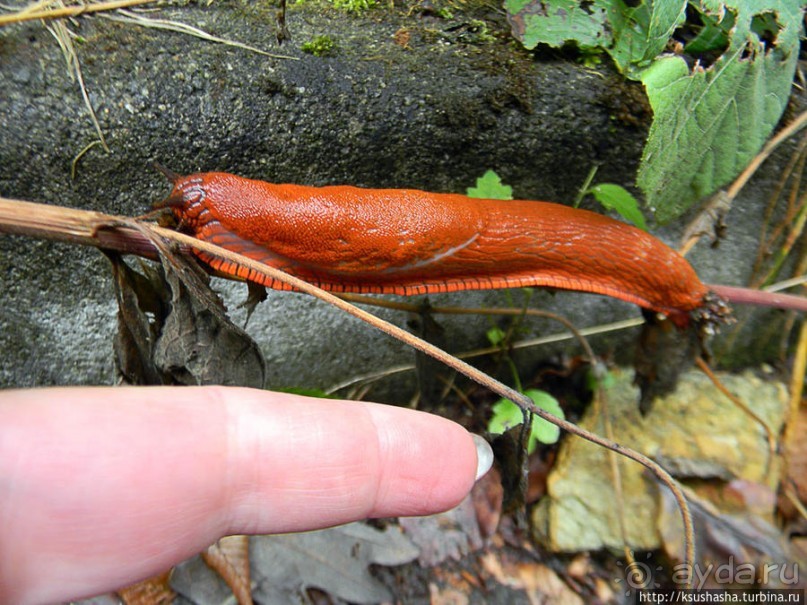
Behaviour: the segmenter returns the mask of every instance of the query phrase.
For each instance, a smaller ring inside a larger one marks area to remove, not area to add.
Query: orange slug
[[[539,286],[603,294],[668,315],[678,326],[685,327],[692,317],[702,318],[714,300],[685,258],[648,233],[600,214],[547,202],[476,199],[457,194],[442,194],[403,189],[371,189],[348,186],[315,187],[268,183],[213,171],[182,177],[169,175],[175,187],[162,205],[171,208],[182,229],[199,238],[285,271],[331,292],[386,293],[409,295],[479,289]],[[290,287],[203,252],[194,251],[200,259],[218,272],[280,290]]]

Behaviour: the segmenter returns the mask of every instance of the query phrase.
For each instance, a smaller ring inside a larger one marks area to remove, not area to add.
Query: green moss
[[[377,4],[377,0],[330,0],[335,7],[350,12],[359,13],[373,7]]]
[[[332,39],[327,35],[321,35],[315,37],[311,40],[302,44],[301,49],[304,52],[318,57],[333,56],[336,46]]]
[[[476,44],[483,44],[492,42],[496,39],[494,37],[490,32],[487,24],[485,21],[478,19],[471,19],[468,24],[469,41]]]

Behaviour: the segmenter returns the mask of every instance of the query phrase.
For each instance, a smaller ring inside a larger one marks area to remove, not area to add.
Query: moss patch
[[[319,57],[332,56],[335,52],[336,46],[332,38],[327,35],[319,35],[301,45],[301,50],[309,54]]]

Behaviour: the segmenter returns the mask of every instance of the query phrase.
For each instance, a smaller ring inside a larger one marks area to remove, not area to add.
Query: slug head
[[[154,209],[170,209],[180,228],[194,230],[194,220],[200,208],[199,203],[205,199],[205,191],[203,185],[203,180],[200,175],[181,176],[155,163],[154,167],[165,175],[168,180],[173,184],[173,189],[165,199],[154,203]]]

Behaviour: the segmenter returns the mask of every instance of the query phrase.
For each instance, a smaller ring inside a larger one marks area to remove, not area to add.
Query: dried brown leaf
[[[148,314],[155,318],[161,316],[157,302],[160,298],[159,292],[162,288],[162,281],[156,282],[157,276],[152,274],[152,279],[131,269],[120,256],[109,253],[109,257],[112,262],[115,292],[118,303],[118,313],[117,330],[113,343],[117,371],[122,382],[133,385],[151,385],[162,384],[162,377],[153,362],[152,350],[157,337],[156,324],[149,319]]]
[[[173,603],[176,595],[170,587],[169,582],[170,571],[158,575],[117,591],[117,595],[125,605],[169,605]]]
[[[202,559],[208,566],[219,574],[232,591],[239,605],[252,605],[249,552],[249,540],[248,536],[239,535],[224,537],[201,554]]]
[[[473,500],[469,495],[458,506],[446,512],[430,516],[401,518],[399,522],[405,533],[420,550],[418,560],[423,567],[431,567],[439,564],[450,558],[459,560],[469,553],[479,549],[483,544]]]
[[[253,578],[260,586],[252,593],[255,599],[265,605],[284,605],[300,598],[301,591],[311,587],[319,588],[337,598],[356,603],[375,603],[392,600],[392,596],[387,588],[370,573],[369,565],[398,565],[409,562],[417,556],[417,548],[403,535],[398,527],[391,526],[382,531],[361,523],[351,524],[321,531],[279,536],[264,536],[253,538],[252,547]]]
[[[787,581],[793,573],[792,564],[794,553],[779,529],[762,516],[751,511],[758,507],[761,495],[749,494],[747,501],[749,507],[748,512],[729,515],[721,512],[709,502],[689,493],[688,498],[693,515],[698,555],[698,567],[687,573],[693,574],[696,588],[728,588],[726,580],[716,576],[728,566],[736,570],[758,570],[770,565],[785,574],[781,577],[776,574],[769,574],[767,588],[788,588]],[[683,556],[681,549],[682,534],[676,506],[667,490],[661,490],[661,503],[658,526],[667,556],[676,561],[681,561]],[[738,485],[725,488],[728,499],[738,504],[737,491],[763,491],[768,489],[761,485],[754,487],[745,482],[742,487]],[[759,580],[755,571],[751,579],[748,574],[736,573],[733,578],[740,588],[748,584],[755,585]],[[773,503],[772,495],[764,500]],[[675,577],[676,581],[687,580],[682,577]]]
[[[553,571],[545,565],[535,562],[515,562],[491,552],[481,556],[482,568],[499,583],[514,589],[523,590],[532,605],[583,605],[583,600]]]
[[[497,468],[493,468],[475,484],[471,492],[471,496],[480,533],[483,540],[487,540],[496,532],[502,515],[503,489],[500,474]]]

